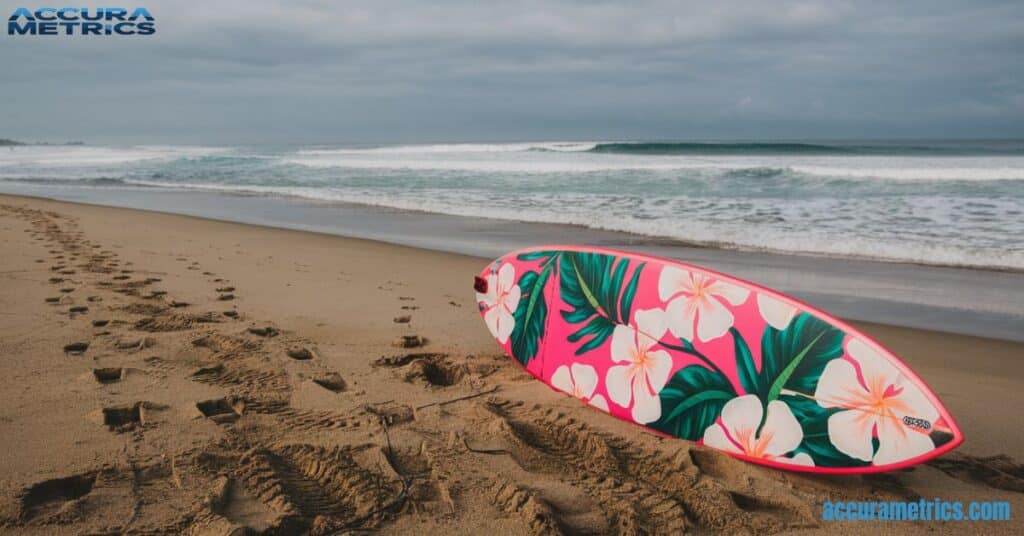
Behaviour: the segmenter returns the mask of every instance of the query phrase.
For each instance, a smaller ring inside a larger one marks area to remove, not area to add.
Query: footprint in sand
[[[232,294],[220,294],[217,299],[220,301],[229,301],[234,300],[235,296]]]
[[[197,410],[205,417],[218,424],[222,424],[231,423],[239,419],[244,409],[244,404],[240,401],[233,401],[226,398],[221,398],[198,402],[196,405]]]
[[[303,347],[301,348],[295,348],[287,350],[287,355],[291,358],[297,360],[309,360],[313,359],[315,355],[313,351],[307,348]]]
[[[330,391],[337,393],[345,391],[347,388],[347,384],[340,374],[336,372],[333,372],[314,377],[313,382]]]
[[[103,418],[103,424],[107,426],[111,431],[122,432],[127,431],[146,424],[146,414],[147,404],[144,402],[135,402],[134,404],[123,406],[106,407],[101,410]]]
[[[99,368],[93,369],[93,374],[95,379],[98,383],[105,384],[118,382],[122,380],[126,373],[126,369],[119,367],[112,367],[108,368]]]
[[[81,474],[39,482],[26,489],[21,495],[19,519],[26,522],[39,518],[47,518],[67,510],[70,505],[89,494],[93,489],[97,480],[98,472],[89,472]]]
[[[395,341],[394,345],[403,348],[414,348],[421,347],[427,344],[428,340],[424,337],[417,335],[404,335]]]
[[[248,328],[248,332],[255,335],[263,337],[273,337],[278,335],[279,331],[275,328],[269,326],[265,327],[260,327]]]
[[[84,353],[88,348],[90,344],[83,342],[76,342],[68,344],[63,347],[63,351],[67,354],[80,355]]]
[[[400,316],[393,318],[393,323],[406,324],[411,322],[411,316],[407,315],[402,315],[404,316]]]

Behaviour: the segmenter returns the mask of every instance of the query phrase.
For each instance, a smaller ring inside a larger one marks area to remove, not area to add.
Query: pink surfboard
[[[600,410],[667,435],[694,441],[754,463],[790,470],[824,473],[867,473],[894,470],[920,463],[952,450],[964,440],[959,428],[932,390],[898,357],[862,332],[816,308],[759,285],[699,267],[656,257],[605,249],[568,246],[549,246],[516,251],[494,261],[476,278],[477,304],[488,328],[506,352],[539,380]]]

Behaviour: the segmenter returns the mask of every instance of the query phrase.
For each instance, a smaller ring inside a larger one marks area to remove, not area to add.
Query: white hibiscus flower
[[[731,399],[723,408],[720,419],[706,429],[703,438],[704,445],[732,453],[784,463],[808,466],[814,466],[812,458],[807,453],[800,453],[792,457],[785,455],[797,448],[803,439],[803,430],[789,408],[784,402],[776,400],[769,403],[764,424],[758,432],[764,412],[760,399],[755,395],[750,394]]]
[[[907,380],[892,364],[863,342],[853,339],[846,345],[847,358],[833,360],[826,365],[818,384],[814,396],[822,407],[847,409],[831,415],[828,421],[829,439],[838,450],[852,457],[879,465],[891,464],[916,457],[935,449],[934,443],[927,434],[908,427],[902,420],[906,416],[932,423],[939,418],[938,411],[913,382]],[[878,452],[873,452],[873,438],[876,433],[879,444]]]
[[[496,272],[492,272],[486,276],[487,286],[486,293],[476,293],[477,302],[482,304],[481,308],[485,322],[491,333],[500,343],[505,344],[508,340],[514,328],[514,319],[513,315],[518,305],[521,295],[520,287],[515,282],[515,270],[512,265],[505,263]]]
[[[777,330],[784,330],[788,325],[797,312],[797,308],[782,301],[764,294],[757,294],[757,302],[760,314],[768,324]]]
[[[560,390],[582,400],[592,406],[607,412],[609,411],[607,400],[601,395],[594,395],[598,382],[598,376],[594,367],[579,363],[574,363],[570,366],[564,365],[556,369],[551,378],[551,385]]]
[[[665,312],[668,318],[668,328],[675,336],[693,342],[695,330],[700,341],[708,341],[724,335],[733,324],[734,318],[726,304],[739,305],[746,301],[749,294],[749,290],[696,273],[666,265],[660,274],[658,287],[660,299],[668,302]]]
[[[632,417],[634,421],[643,424],[658,420],[661,415],[661,405],[658,394],[668,381],[673,364],[671,356],[664,350],[651,350],[666,331],[666,320],[663,310],[654,309],[650,310],[637,310],[634,317],[635,326],[617,325],[612,335],[611,360],[622,364],[610,366],[605,381],[608,394],[612,401],[624,408],[632,404]]]

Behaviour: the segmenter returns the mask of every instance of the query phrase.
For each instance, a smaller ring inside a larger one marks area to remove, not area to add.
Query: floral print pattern
[[[551,377],[550,384],[554,387],[593,406],[606,412],[609,411],[608,403],[604,396],[595,393],[598,386],[599,380],[596,370],[591,366],[579,363],[574,363],[570,365],[563,365],[558,368]]]
[[[658,394],[667,382],[673,362],[668,352],[656,347],[657,342],[664,334],[666,330],[664,313],[658,310],[637,310],[635,317],[635,327],[624,325],[617,326],[612,336],[610,351],[611,360],[617,363],[608,369],[606,380],[609,397],[616,404],[622,407],[629,407],[632,402],[631,414],[634,421],[643,424],[659,420],[661,413],[661,406]]]
[[[512,264],[501,264],[497,272],[492,272],[486,275],[487,289],[485,293],[477,293],[476,298],[481,307],[485,323],[492,334],[500,343],[505,344],[508,340],[514,328],[514,313],[519,304],[521,293],[519,285],[515,281],[515,270]]]
[[[658,284],[658,292],[661,299],[667,302],[665,310],[669,320],[668,328],[675,336],[692,341],[695,334],[700,341],[705,342],[723,336],[733,324],[734,318],[729,305],[739,305],[747,299],[749,291],[740,287],[718,280],[700,273],[688,271],[670,266],[662,269]]]
[[[808,466],[814,465],[812,458],[807,453],[798,453],[793,456],[787,456],[799,446],[803,438],[803,432],[800,425],[786,404],[777,400],[769,403],[766,416],[760,400],[756,395],[743,395],[731,400],[726,404],[718,421],[706,430],[703,437],[703,444],[728,452],[766,460],[775,460],[786,463]]]
[[[904,419],[908,417],[920,423],[931,423],[938,419],[938,412],[918,388],[876,352],[860,340],[851,340],[847,346],[847,358],[831,361],[826,367],[818,383],[815,398],[821,407],[842,409],[828,417],[828,432],[830,441],[842,452],[854,458],[879,464],[890,464],[922,455],[934,449],[934,445],[927,432],[906,425]],[[872,447],[875,439],[879,442],[877,451]]]

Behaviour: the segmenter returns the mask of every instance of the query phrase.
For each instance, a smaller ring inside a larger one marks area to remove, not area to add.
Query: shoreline
[[[698,531],[823,534],[837,527],[819,519],[822,500],[1007,500],[1017,511],[1023,507],[1024,431],[1006,424],[1024,386],[1021,343],[858,322],[853,323],[901,357],[930,385],[962,427],[967,441],[955,451],[913,469],[875,477],[801,475],[751,465],[685,441],[663,439],[587,407],[533,379],[497,347],[478,315],[470,283],[486,259],[377,241],[147,211],[0,195],[0,350],[9,381],[0,383],[0,432],[20,447],[0,461],[0,519],[13,534],[46,534],[59,525],[73,532],[165,531],[226,533],[241,527],[333,533],[349,526],[384,532],[534,534],[555,526],[567,532],[600,533],[627,521],[645,530],[669,527]],[[926,534],[951,525],[930,523],[842,526],[855,535],[887,529]],[[1019,533],[1021,520],[1005,523],[952,525],[992,533]],[[77,490],[69,495],[43,493],[54,487]],[[754,508],[750,496],[772,506]]]
[[[570,230],[575,234],[605,234],[619,237],[620,242],[644,246],[657,246],[694,249],[704,249],[742,254],[778,256],[800,259],[875,263],[898,266],[915,266],[925,268],[938,268],[1024,275],[1024,267],[996,266],[990,265],[917,261],[858,254],[822,253],[811,251],[793,251],[736,245],[723,242],[708,242],[690,241],[665,235],[655,235],[574,223],[537,221],[467,215],[377,204],[312,198],[296,194],[240,189],[229,190],[188,186],[177,187],[158,184],[124,182],[120,185],[97,191],[136,190],[246,198],[258,198],[294,202],[320,207],[353,208],[389,213],[417,214],[428,217],[482,220],[512,225],[556,227]],[[8,195],[32,198],[73,202],[74,196],[69,196],[62,192],[24,193],[16,191],[0,191],[0,195]],[[20,186],[47,188],[54,185],[43,182],[17,181],[0,183],[0,187],[13,185],[15,190]],[[76,201],[99,206],[114,206],[124,208],[140,208],[135,206],[102,203],[93,199],[89,201]],[[216,221],[239,221],[211,216],[199,216]],[[175,210],[146,209],[174,214],[184,214]],[[336,232],[328,232],[332,234],[347,235]]]
[[[635,251],[704,266],[773,288],[847,319],[1024,342],[1024,309],[1024,272],[949,267],[897,262],[731,250],[683,243],[678,241],[569,225],[520,222],[440,214],[344,203],[313,202],[309,199],[187,190],[168,190],[155,197],[143,190],[107,188],[102,190],[64,189],[64,193],[40,192],[24,197],[153,211],[276,228],[303,230],[495,259],[508,251],[544,243],[575,243]]]

